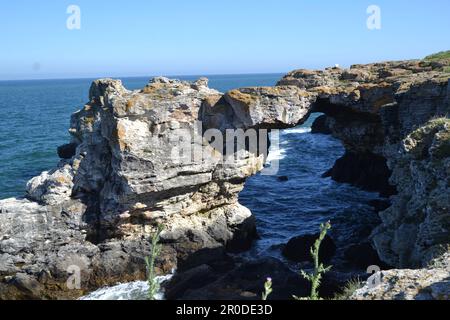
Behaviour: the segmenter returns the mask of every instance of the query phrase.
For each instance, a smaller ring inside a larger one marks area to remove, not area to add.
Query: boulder
[[[368,191],[377,191],[383,196],[388,197],[396,193],[396,188],[389,183],[389,179],[392,173],[388,166],[384,157],[370,153],[360,153],[346,152],[344,156],[337,160],[332,168],[323,175],[323,177],[329,177],[338,182],[345,183],[349,183]]]
[[[282,252],[283,255],[290,260],[297,262],[309,261],[313,261],[310,251],[315,242],[319,238],[319,234],[313,234],[311,235],[304,235],[292,238],[289,241],[283,249]],[[336,251],[336,246],[334,242],[331,237],[327,235],[324,239],[321,245],[319,253],[319,258],[321,262],[329,262],[334,255]]]
[[[78,145],[75,143],[68,143],[70,144],[65,144],[61,146],[60,145],[57,149],[58,156],[62,159],[70,159],[75,156],[76,152],[76,149]]]

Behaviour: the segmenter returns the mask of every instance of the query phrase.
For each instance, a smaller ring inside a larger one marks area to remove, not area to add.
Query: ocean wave
[[[148,292],[149,286],[146,281],[134,281],[136,282],[125,283],[119,284],[115,286],[107,287],[102,288],[87,295],[78,300],[148,300]],[[157,281],[161,284],[171,279],[173,275],[171,274],[169,275],[157,277]],[[160,291],[156,296],[156,300],[164,300],[164,292]]]
[[[267,158],[266,163],[269,164],[274,161],[276,161],[284,159],[286,157],[286,153],[287,149],[283,148],[275,147],[269,149],[269,153]]]
[[[309,127],[297,127],[295,128],[287,129],[282,131],[283,134],[298,134],[309,133],[311,132],[311,128]]]

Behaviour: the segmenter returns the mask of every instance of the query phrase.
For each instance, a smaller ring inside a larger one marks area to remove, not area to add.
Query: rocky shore
[[[248,250],[257,235],[254,216],[237,201],[247,178],[263,169],[267,155],[267,137],[254,149],[227,136],[227,130],[258,130],[258,134],[272,130],[294,127],[306,121],[312,112],[325,113],[315,125],[317,132],[330,133],[342,141],[347,152],[327,174],[338,181],[353,184],[389,197],[393,204],[379,214],[383,222],[371,234],[371,244],[383,262],[396,268],[428,268],[415,270],[393,270],[383,274],[376,294],[371,287],[355,293],[354,298],[415,298],[413,293],[393,294],[386,292],[405,292],[405,286],[428,274],[439,274],[423,281],[423,287],[432,287],[431,298],[448,298],[448,267],[443,266],[449,258],[444,254],[450,241],[450,121],[448,117],[450,109],[449,60],[433,61],[417,60],[353,66],[349,69],[331,68],[319,71],[297,70],[286,75],[275,87],[243,88],[221,93],[208,87],[205,77],[193,83],[156,77],[142,90],[128,91],[119,80],[105,79],[95,81],[91,86],[88,103],[72,116],[70,128],[71,141],[57,150],[61,160],[57,167],[34,178],[28,183],[25,198],[0,200],[0,299],[73,299],[105,285],[145,279],[145,258],[150,251],[149,238],[159,223],[167,226],[162,235],[163,251],[157,262],[158,272],[164,275],[176,269],[187,276],[173,284],[168,294],[175,298],[197,298],[200,294],[193,289],[206,286],[201,297],[218,298],[256,298],[263,278],[251,263],[237,266],[228,262],[228,253]],[[285,282],[291,275],[274,261],[264,261],[259,264],[268,269],[276,268],[284,285],[279,290],[297,284],[292,290],[278,293],[278,298],[288,298],[287,293],[302,294],[307,286],[301,278]],[[194,152],[181,153],[188,161],[180,161],[180,149],[174,150],[181,138]],[[224,164],[222,147],[231,144],[233,160]],[[242,281],[244,272],[255,274],[253,281]],[[445,261],[438,267],[428,266],[439,257]],[[75,288],[68,282],[78,276],[80,283]],[[211,130],[215,130],[215,139],[204,137]],[[396,273],[406,280],[393,282]],[[231,287],[224,291],[224,283],[229,283]]]

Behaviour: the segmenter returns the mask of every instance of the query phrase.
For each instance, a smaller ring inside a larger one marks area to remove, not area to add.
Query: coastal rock
[[[304,235],[300,236],[290,239],[282,251],[283,255],[290,260],[297,262],[312,261],[311,250],[315,242],[319,238],[319,234],[315,234],[313,235]],[[336,246],[332,238],[327,235],[324,239],[322,243],[320,248],[319,255],[320,261],[330,261],[336,251]]]
[[[450,257],[447,252],[440,259],[435,261],[433,265],[425,269],[409,270],[408,269],[396,270],[382,271],[372,276],[364,287],[356,291],[351,297],[352,300],[450,300]]]
[[[75,143],[68,143],[70,144],[66,144],[59,147],[57,149],[58,156],[62,159],[71,159],[76,153],[76,149],[78,145]]]
[[[153,79],[141,90],[128,91],[119,80],[99,79],[91,85],[88,103],[70,118],[71,147],[60,149],[62,159],[56,168],[32,179],[27,185],[26,199],[0,200],[0,298],[74,298],[105,285],[145,279],[145,258],[151,250],[150,239],[158,224],[166,225],[161,237],[163,252],[157,263],[157,274],[167,274],[180,265],[187,269],[204,264],[226,270],[230,265],[214,266],[198,252],[219,249],[237,252],[248,249],[256,236],[255,221],[248,209],[239,204],[238,198],[247,178],[262,170],[267,158],[269,130],[295,127],[306,121],[312,112],[324,112],[331,134],[343,142],[349,162],[340,160],[332,175],[381,192],[391,184],[397,188],[398,194],[391,196],[392,206],[380,214],[383,223],[372,233],[372,240],[380,258],[385,262],[396,267],[425,267],[449,241],[449,140],[450,89],[447,62],[414,60],[353,66],[349,69],[331,68],[319,71],[297,70],[286,75],[275,87],[245,88],[232,90],[224,94],[209,88],[205,78],[192,83],[160,77]],[[265,277],[272,276],[280,285],[277,298],[285,298],[293,293],[305,294],[305,282],[295,277],[276,262],[268,261],[238,267],[206,288],[180,293],[185,298],[211,297],[256,299],[260,294]],[[258,139],[256,149],[228,134],[230,130],[254,134]],[[431,296],[441,296],[442,283],[444,274],[440,271],[432,283],[438,283]],[[432,273],[424,269],[411,279],[425,279]],[[304,251],[308,255],[312,242],[302,241]],[[80,286],[71,286],[74,275],[80,275]]]
[[[292,295],[303,296],[307,296],[310,290],[309,283],[296,273],[290,270],[279,260],[272,258],[268,258],[244,263],[240,266],[224,275],[215,281],[205,286],[184,291],[185,292],[173,298],[185,300],[260,300],[267,277],[271,277],[273,282],[273,292],[269,299],[274,300],[288,300],[292,299]]]
[[[450,111],[450,74],[445,66],[450,63],[448,59],[436,61],[424,60],[386,62],[364,65],[354,65],[349,69],[331,68],[316,71],[296,70],[286,75],[277,85],[294,85],[311,93],[316,93],[318,97],[311,111],[325,113],[333,136],[341,140],[347,152],[327,174],[339,181],[352,183],[369,190],[381,192],[384,196],[391,196],[392,206],[379,214],[383,222],[372,234],[373,243],[381,259],[388,264],[399,267],[416,267],[425,266],[436,256],[439,247],[449,243],[449,219],[448,158],[446,146],[449,140],[446,125]],[[426,124],[433,119],[439,119],[440,125]]]
[[[323,175],[323,177],[330,177],[337,182],[346,183],[350,183],[362,189],[369,191],[378,191],[383,197],[388,197],[396,193],[396,189],[389,182],[392,173],[388,166],[385,158],[383,157],[369,152],[365,153],[355,153],[347,151],[344,156],[337,160],[332,168]]]
[[[383,269],[387,269],[387,266],[380,259],[377,252],[375,251],[370,243],[360,243],[362,244],[351,245],[344,253],[344,257],[347,263],[358,268],[365,270],[371,266],[377,266]]]
[[[224,162],[224,151],[217,145],[212,145],[203,135],[206,129],[219,129],[218,134],[224,136],[223,146],[227,146],[226,129],[270,128],[295,126],[306,119],[313,96],[295,87],[241,89],[224,94],[209,88],[207,79],[203,78],[193,83],[160,77],[153,79],[144,89],[132,91],[125,89],[119,80],[103,79],[94,81],[89,92],[89,102],[79,111],[73,114],[69,131],[72,138],[71,143],[58,149],[62,159],[56,168],[30,180],[27,186],[27,200],[13,199],[0,201],[0,276],[1,298],[74,298],[105,285],[145,279],[145,257],[152,251],[149,240],[159,224],[164,224],[165,229],[161,235],[163,252],[156,265],[158,274],[168,274],[175,268],[201,263],[201,251],[225,249],[230,252],[238,252],[249,249],[256,236],[255,220],[250,211],[238,203],[239,192],[243,189],[246,178],[261,170],[267,157],[267,136],[254,150],[232,143],[233,161]],[[73,289],[67,282],[79,273],[80,285]],[[213,266],[223,270],[230,266],[223,264]]]
[[[400,267],[412,267],[425,266],[438,255],[442,248],[450,243],[450,191],[448,180],[450,169],[450,119],[442,118],[430,121],[407,136],[396,148],[392,148],[390,164],[394,171],[391,181],[396,184],[400,193],[392,198],[393,204],[390,208],[380,213],[383,223],[374,230],[372,237],[382,259]]]

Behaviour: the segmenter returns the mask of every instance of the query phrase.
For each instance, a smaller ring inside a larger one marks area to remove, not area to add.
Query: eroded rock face
[[[450,187],[449,183],[450,163],[450,119],[442,118],[430,121],[410,134],[395,148],[389,149],[390,166],[394,169],[391,181],[397,185],[399,193],[394,199],[392,206],[380,214],[383,224],[375,229],[372,238],[380,253],[383,260],[395,262],[396,266],[405,267],[424,266],[437,256],[450,241]]]
[[[371,191],[376,190],[388,196],[394,194],[392,198],[393,205],[381,214],[383,224],[374,231],[372,237],[380,258],[390,265],[401,267],[413,267],[424,266],[437,254],[438,248],[449,243],[450,230],[448,224],[450,220],[448,172],[449,155],[445,147],[448,143],[447,123],[450,112],[450,91],[448,67],[450,61],[413,61],[390,62],[353,66],[349,69],[331,68],[321,71],[297,70],[286,75],[277,85],[294,85],[318,96],[312,111],[326,113],[325,121],[332,134],[343,142],[347,153],[328,174],[340,181],[352,183]],[[427,122],[440,117],[439,124]],[[399,190],[396,196],[395,187]]]
[[[72,137],[70,148],[60,147],[61,161],[58,167],[31,180],[27,186],[27,200],[0,200],[0,256],[1,298],[52,298],[75,297],[103,285],[146,278],[144,258],[150,253],[149,239],[158,223],[166,226],[160,238],[164,244],[163,254],[158,263],[158,271],[165,273],[189,260],[197,251],[224,247],[233,253],[248,249],[256,235],[255,221],[249,210],[238,203],[238,194],[244,188],[245,179],[263,169],[267,154],[267,136],[262,139],[266,144],[252,149],[232,143],[232,161],[224,162],[224,152],[217,144],[213,146],[203,134],[209,129],[216,129],[215,134],[223,137],[223,147],[227,146],[227,130],[267,129],[295,126],[307,117],[314,96],[296,87],[239,89],[224,94],[209,88],[205,77],[193,83],[156,77],[142,90],[130,91],[124,88],[120,81],[109,79],[97,80],[90,86],[90,102],[72,116],[70,130]],[[81,284],[72,291],[66,283],[74,271],[81,269]]]
[[[333,68],[322,71],[297,70],[284,77],[276,87],[235,89],[224,94],[209,88],[204,78],[192,83],[156,77],[143,90],[129,91],[118,80],[106,79],[94,81],[90,90],[90,102],[72,116],[70,148],[61,148],[62,159],[56,168],[33,179],[27,185],[27,199],[0,200],[0,298],[75,298],[100,286],[145,278],[145,257],[150,251],[149,237],[160,222],[167,226],[161,237],[164,246],[163,253],[157,263],[159,273],[168,273],[179,265],[199,265],[191,261],[199,251],[225,248],[231,251],[246,250],[255,236],[255,223],[250,211],[238,203],[238,196],[247,178],[263,168],[268,147],[266,133],[271,129],[292,127],[304,122],[311,112],[325,112],[327,126],[334,136],[342,140],[348,152],[358,155],[370,154],[385,158],[392,175],[390,182],[398,188],[398,195],[392,196],[393,206],[381,213],[383,224],[376,229],[372,237],[379,256],[391,266],[417,266],[426,264],[449,239],[449,187],[448,116],[450,109],[449,74],[444,72],[445,63],[415,61],[407,61],[354,66],[348,70]],[[233,135],[228,136],[230,130],[257,130],[258,148],[250,148],[245,141],[235,142]],[[81,284],[74,289],[67,282],[79,270]],[[231,140],[233,161],[224,162],[225,150]],[[444,117],[437,122],[426,123],[437,116]]]
[[[450,300],[450,256],[447,252],[437,260],[429,267],[422,269],[412,270],[408,269],[384,271],[377,273],[369,279],[367,284],[362,288],[356,291],[351,297],[352,300]]]

